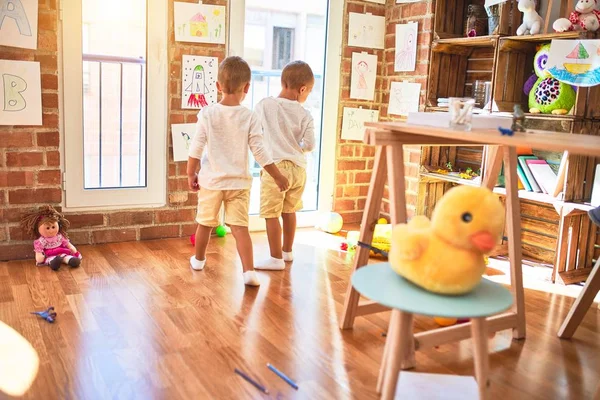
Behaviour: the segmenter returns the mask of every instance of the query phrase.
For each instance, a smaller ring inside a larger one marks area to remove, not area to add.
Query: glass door
[[[337,123],[343,0],[309,0],[293,2],[283,2],[275,0],[244,0],[231,3],[230,55],[241,55],[251,65],[252,75],[250,90],[243,104],[252,109],[262,99],[269,96],[277,97],[281,89],[280,79],[283,67],[292,60],[302,60],[309,63],[315,76],[315,86],[304,106],[311,113],[315,123],[315,134],[318,147],[311,153],[307,154],[307,182],[303,198],[304,208],[298,215],[298,226],[314,226],[319,211],[330,211],[333,192],[335,145]],[[260,168],[250,155],[250,167],[253,178],[250,208],[251,219],[250,230],[265,230],[264,222],[258,218],[260,202]]]

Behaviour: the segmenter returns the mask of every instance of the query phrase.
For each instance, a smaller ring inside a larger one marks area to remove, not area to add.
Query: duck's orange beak
[[[474,233],[470,238],[471,243],[478,249],[484,253],[489,252],[495,248],[496,242],[493,237],[489,232],[485,231]]]

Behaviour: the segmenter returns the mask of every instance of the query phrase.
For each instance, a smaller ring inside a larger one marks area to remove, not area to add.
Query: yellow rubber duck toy
[[[441,294],[456,295],[464,294],[472,290],[479,283],[486,268],[484,255],[493,250],[501,237],[504,227],[505,211],[498,197],[487,188],[467,186],[457,186],[448,191],[438,202],[430,220],[424,216],[416,216],[406,224],[401,224],[394,227],[392,235],[389,261],[395,272],[415,284],[429,291]]]

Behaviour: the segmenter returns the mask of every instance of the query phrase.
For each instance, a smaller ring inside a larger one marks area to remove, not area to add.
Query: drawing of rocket
[[[188,106],[196,108],[204,107],[208,105],[205,95],[209,90],[206,84],[206,79],[204,67],[201,65],[197,65],[194,69],[192,76],[192,81],[190,85],[186,88],[186,92],[190,92],[188,100]]]

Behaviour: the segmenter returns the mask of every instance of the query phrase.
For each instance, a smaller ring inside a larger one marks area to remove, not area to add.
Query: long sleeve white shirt
[[[289,160],[302,167],[306,168],[306,158],[304,153],[313,151],[315,147],[314,122],[310,112],[303,107],[299,102],[282,98],[267,97],[256,105],[255,110],[261,121],[264,134],[265,146],[272,156],[275,162]]]
[[[225,106],[218,103],[204,108],[199,112],[195,135],[190,146],[189,156],[202,161],[198,181],[200,186],[212,190],[232,190],[247,189],[251,187],[252,179],[249,170],[248,150],[249,148],[261,167],[271,164],[273,160],[263,144],[263,136],[260,122],[255,113],[243,106]]]

